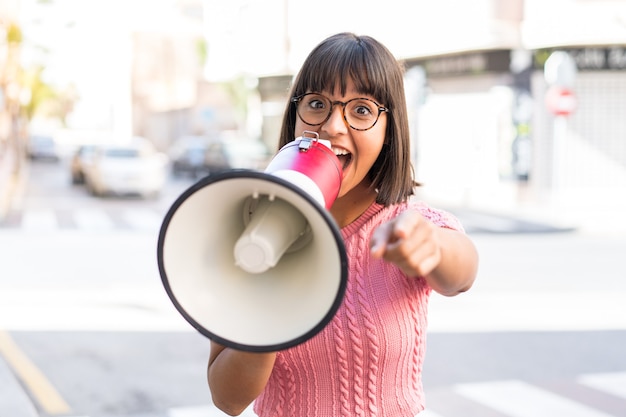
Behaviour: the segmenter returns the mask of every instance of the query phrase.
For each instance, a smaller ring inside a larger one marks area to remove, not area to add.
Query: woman
[[[260,417],[299,416],[303,417],[346,416],[415,416],[425,408],[421,374],[424,357],[428,298],[432,290],[449,297],[470,289],[476,275],[478,258],[475,248],[456,219],[446,213],[410,199],[416,185],[410,160],[410,143],[402,67],[385,47],[371,37],[342,33],[324,40],[308,56],[294,82],[290,101],[286,109],[279,143],[281,147],[307,131],[316,131],[321,139],[329,140],[343,167],[344,175],[339,194],[330,211],[341,230],[350,264],[346,293],[341,307],[329,325],[305,343],[284,351],[268,353],[241,352],[212,342],[208,370],[208,380],[214,403],[227,414],[237,415],[255,400],[254,410]]]

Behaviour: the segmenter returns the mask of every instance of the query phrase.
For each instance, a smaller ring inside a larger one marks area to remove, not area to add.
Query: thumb
[[[385,252],[389,241],[393,232],[393,223],[384,223],[374,230],[371,236],[370,241],[370,253],[372,257],[377,258],[382,258]]]

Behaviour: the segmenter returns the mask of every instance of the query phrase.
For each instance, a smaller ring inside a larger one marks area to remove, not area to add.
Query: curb
[[[0,222],[4,221],[6,217],[15,206],[22,195],[29,175],[29,170],[27,164],[23,164],[20,174],[13,173],[9,174],[5,182],[6,188],[3,186],[0,190]]]
[[[5,219],[12,205],[14,190],[16,187],[16,183],[15,174],[11,174],[8,180],[3,184],[1,184],[4,189],[0,194],[0,222]],[[6,188],[3,186],[6,185]]]

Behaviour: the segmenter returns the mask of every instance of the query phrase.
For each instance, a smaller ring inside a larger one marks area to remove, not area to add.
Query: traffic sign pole
[[[552,188],[553,197],[555,197],[562,188],[563,164],[565,150],[567,146],[567,119],[577,107],[577,100],[573,89],[575,80],[577,73],[577,67],[575,62],[569,54],[563,51],[555,51],[547,59],[544,66],[544,77],[549,87],[546,93],[546,106],[555,116],[553,125]]]

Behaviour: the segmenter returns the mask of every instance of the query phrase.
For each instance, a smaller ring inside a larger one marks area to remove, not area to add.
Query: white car
[[[72,184],[85,184],[85,176],[89,166],[92,162],[94,155],[98,148],[98,145],[81,145],[75,152],[70,161],[70,169]]]
[[[27,142],[27,151],[28,157],[32,160],[41,160],[60,161],[60,155],[58,145],[56,141],[52,136],[46,135],[32,135]]]
[[[131,144],[117,145],[106,145],[98,147],[94,154],[91,162],[85,172],[85,184],[90,193],[99,196],[107,194],[128,195],[135,194],[145,197],[157,196],[160,192],[165,183],[167,175],[167,157],[162,153],[157,152],[151,144],[144,140],[134,140]]]

